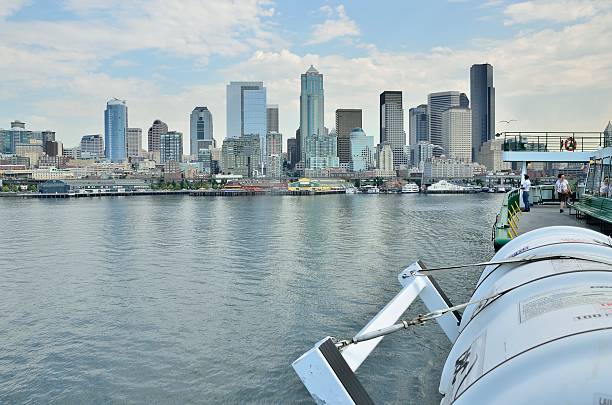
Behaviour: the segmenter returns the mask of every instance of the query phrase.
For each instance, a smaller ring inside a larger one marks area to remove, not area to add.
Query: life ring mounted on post
[[[573,136],[569,136],[564,142],[564,147],[566,151],[572,152],[576,149],[577,145],[577,142]]]

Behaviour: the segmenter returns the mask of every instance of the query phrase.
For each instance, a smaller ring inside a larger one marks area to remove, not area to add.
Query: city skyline
[[[305,4],[238,2],[226,6],[208,2],[194,2],[188,11],[171,1],[130,4],[103,3],[94,1],[46,3],[35,1],[12,1],[0,7],[0,34],[3,38],[0,57],[0,122],[7,123],[17,119],[27,122],[30,128],[54,129],[67,146],[77,145],[83,134],[104,133],[99,108],[111,97],[126,99],[130,107],[130,126],[148,128],[154,119],[160,119],[176,130],[189,134],[189,112],[197,105],[207,105],[214,117],[218,141],[225,137],[225,84],[233,80],[262,80],[268,89],[268,103],[280,104],[280,133],[294,134],[299,118],[299,76],[311,63],[326,76],[326,127],[332,128],[335,108],[362,108],[365,133],[377,136],[377,94],[388,89],[402,89],[405,109],[422,104],[430,92],[454,89],[469,93],[469,66],[487,62],[495,66],[497,120],[520,120],[498,130],[595,130],[610,119],[612,107],[606,95],[610,86],[610,54],[612,5],[602,2],[564,1],[517,2],[499,1],[432,2],[415,7],[398,1],[381,8],[369,3],[314,2]],[[194,27],[183,23],[185,12],[205,23]],[[151,33],[150,25],[165,27],[163,32]],[[416,24],[402,24],[408,12]],[[434,24],[445,29],[433,31],[424,29]],[[370,21],[375,10],[380,18]],[[65,108],[53,108],[60,102]]]

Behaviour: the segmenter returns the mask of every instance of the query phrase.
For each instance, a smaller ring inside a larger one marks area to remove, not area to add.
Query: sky
[[[66,147],[76,146],[83,134],[103,134],[105,101],[115,97],[128,101],[129,126],[143,128],[144,135],[155,119],[165,120],[170,129],[183,132],[187,152],[190,112],[196,106],[207,106],[213,114],[214,136],[219,143],[225,136],[225,85],[231,81],[264,81],[269,104],[280,104],[280,129],[285,139],[294,136],[299,124],[300,75],[312,64],[324,75],[326,127],[333,128],[337,108],[362,108],[364,131],[378,139],[378,95],[385,90],[403,90],[406,128],[408,132],[408,108],[426,103],[428,92],[455,90],[469,93],[469,69],[472,64],[489,62],[494,66],[497,120],[518,120],[497,125],[496,131],[602,131],[612,115],[612,0],[549,0],[527,1],[487,0],[388,0],[382,1],[269,0],[0,0],[0,128],[9,128],[11,120],[23,120],[31,130],[55,130]]]

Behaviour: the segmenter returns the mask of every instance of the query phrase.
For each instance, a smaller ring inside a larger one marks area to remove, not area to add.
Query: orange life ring
[[[566,150],[571,152],[575,150],[577,146],[577,143],[574,137],[569,137],[565,140],[564,145],[564,147]]]

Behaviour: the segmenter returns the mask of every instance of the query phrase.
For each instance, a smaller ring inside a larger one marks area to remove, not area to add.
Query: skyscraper
[[[227,138],[237,138],[246,135],[257,135],[260,139],[260,170],[263,170],[265,159],[265,146],[267,129],[266,114],[266,99],[267,101],[266,89],[263,85],[263,82],[232,82],[226,87],[227,93]]]
[[[373,162],[374,160],[374,136],[367,136],[361,127],[354,127],[350,133],[350,144],[351,154],[350,167],[351,171],[361,171],[368,170],[374,166]]]
[[[603,133],[604,143],[603,147],[608,147],[612,146],[612,123],[609,121]]]
[[[404,152],[404,148],[406,144],[406,134],[404,130],[404,121],[402,99],[402,91],[384,91],[380,96],[380,143],[387,143],[391,146],[393,153],[393,157],[394,169],[396,170],[402,165],[407,165],[408,161],[408,157]]]
[[[107,107],[105,111],[105,158],[113,162],[121,162],[127,160],[126,139],[126,134],[128,123],[128,119],[127,106],[125,101],[114,98],[107,102]]]
[[[472,115],[469,108],[453,107],[442,112],[442,132],[443,146],[447,157],[466,162],[471,162],[472,146],[471,127],[472,129]]]
[[[485,142],[494,138],[495,134],[495,89],[493,86],[493,67],[489,64],[474,64],[470,70],[470,95],[472,106],[472,157],[474,161],[478,161],[477,157],[480,146]]]
[[[336,129],[338,140],[337,150],[340,164],[349,164],[351,161],[351,131],[355,128],[362,128],[362,109],[336,109]]]
[[[260,150],[260,138],[256,135],[245,134],[239,138],[226,138],[222,144],[221,159],[221,166],[223,173],[241,175],[247,177],[252,177],[260,166],[259,159],[261,155]]]
[[[140,152],[142,148],[142,128],[127,128],[126,135],[126,139],[127,155],[129,158],[136,157],[140,156]]]
[[[209,149],[216,146],[213,135],[213,121],[211,112],[209,111],[207,107],[195,107],[190,116],[190,155],[197,156],[200,149]]]
[[[464,94],[457,91],[448,91],[446,92],[442,92],[432,93],[428,95],[429,132],[429,140],[433,145],[443,146],[442,131],[442,113],[446,110],[453,107],[459,107],[468,103]],[[464,97],[460,96],[463,94]]]
[[[266,109],[267,133],[274,132],[279,132],[279,108],[277,104],[267,104]]]
[[[411,164],[415,167],[418,163],[416,156],[416,149],[419,142],[429,141],[429,122],[428,107],[426,104],[422,104],[409,110],[409,141],[411,152]]]
[[[276,178],[280,177],[282,170],[282,134],[272,131],[267,133],[266,148],[266,176]]]
[[[158,119],[153,122],[152,126],[148,129],[148,151],[151,152],[160,151],[160,147],[161,135],[168,133],[168,128],[167,124]]]
[[[306,163],[306,141],[309,136],[316,135],[322,136],[325,135],[324,126],[324,98],[323,77],[312,64],[309,69],[301,75],[300,113],[300,129],[298,143],[298,152],[302,162]]]
[[[173,131],[168,131],[167,133],[160,136],[160,163],[164,164],[171,161],[177,162],[181,162],[183,153],[183,135],[181,132]]]
[[[291,138],[287,139],[287,156],[288,166],[292,169],[299,160],[298,153],[298,151],[297,138]]]

